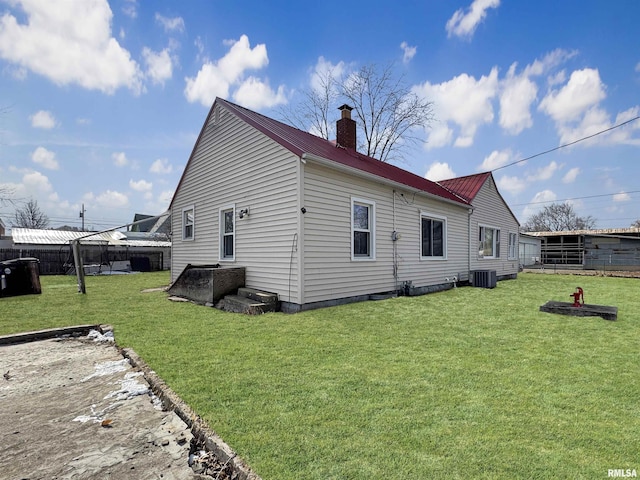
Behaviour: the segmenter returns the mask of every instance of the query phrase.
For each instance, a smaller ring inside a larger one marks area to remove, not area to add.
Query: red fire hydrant
[[[574,307],[581,307],[584,305],[584,301],[583,290],[581,287],[576,287],[576,291],[570,295],[574,299],[573,306]]]

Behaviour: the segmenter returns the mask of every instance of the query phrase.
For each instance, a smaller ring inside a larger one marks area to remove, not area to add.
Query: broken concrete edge
[[[205,450],[212,452],[220,462],[231,465],[239,480],[262,480],[259,476],[249,468],[239,456],[209,427],[207,423],[192,410],[131,348],[120,348],[122,355],[130,361],[132,365],[142,371],[153,392],[162,402],[165,409],[175,412],[189,427],[193,436],[200,445],[204,445]]]
[[[112,327],[108,325],[78,325],[66,327],[55,328],[29,332],[24,332],[0,336],[0,345],[9,345],[49,339],[67,335],[74,336],[85,336],[92,330],[96,330],[103,334],[108,331],[113,331]]]
[[[237,480],[261,480],[213,430],[174,392],[166,384],[132,349],[119,347],[115,342],[116,347],[123,357],[128,359],[132,366],[140,370],[149,384],[153,392],[162,402],[165,409],[175,412],[187,425],[198,444],[203,445],[206,450],[211,452],[223,463],[230,464],[237,475]],[[0,346],[18,344],[67,336],[74,337],[87,336],[92,329],[104,334],[114,329],[111,325],[101,324],[99,325],[80,325],[4,335],[0,335]]]

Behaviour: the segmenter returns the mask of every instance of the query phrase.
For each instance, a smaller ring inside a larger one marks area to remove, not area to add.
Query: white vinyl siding
[[[479,256],[480,246],[480,226],[489,226],[502,232],[517,231],[519,226],[516,220],[498,192],[493,179],[489,177],[479,191],[473,201],[473,212],[470,218],[470,247],[470,270],[495,270],[499,277],[518,273],[518,259],[509,259],[505,252],[501,252],[499,257],[488,258]],[[505,243],[508,238],[504,237]]]
[[[422,212],[420,218],[420,241],[421,259],[426,260],[444,260],[447,256],[446,250],[447,240],[446,217],[439,217],[429,213]]]
[[[393,187],[381,183],[345,173],[313,162],[306,162],[304,189],[306,215],[305,213],[304,266],[305,302],[315,302],[392,291],[402,286],[403,281],[410,281],[417,287],[446,283],[445,278],[455,276],[468,279],[468,240],[467,207],[445,203],[437,199],[407,192],[395,191]],[[352,245],[352,198],[366,199],[375,205],[375,242],[376,260],[372,262],[361,262],[351,261]],[[447,218],[447,259],[439,262],[420,262],[421,252],[420,214],[423,210],[438,218]],[[394,243],[396,250],[398,284],[394,278]],[[400,238],[395,243],[392,234],[395,229]]]
[[[351,198],[352,222],[352,260],[375,260],[375,203],[371,201],[357,198]]]
[[[220,260],[220,209],[235,204],[236,211],[250,207],[251,214],[241,219],[236,215],[234,229],[234,266],[246,266],[246,286],[277,293],[281,300],[298,303],[298,253],[293,241],[298,231],[299,200],[297,183],[300,159],[219,105],[219,112],[212,111],[197,142],[173,201],[173,231],[181,231],[181,210],[193,204],[197,213],[197,236],[193,242],[173,242],[171,278],[175,280],[187,264],[214,264]]]
[[[190,241],[194,240],[195,236],[195,209],[193,205],[182,209],[182,241]]]

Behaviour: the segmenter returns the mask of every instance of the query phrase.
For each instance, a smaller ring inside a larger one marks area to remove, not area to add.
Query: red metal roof
[[[301,156],[306,153],[332,161],[344,166],[353,168],[381,178],[392,181],[459,204],[470,205],[468,200],[434,182],[395,166],[339,146],[334,143],[275,120],[225,100],[217,98],[214,104],[219,104],[232,113],[296,155]]]
[[[490,171],[478,174],[471,175],[440,181],[439,183],[446,188],[461,197],[468,202],[471,203],[487,179],[491,175]]]

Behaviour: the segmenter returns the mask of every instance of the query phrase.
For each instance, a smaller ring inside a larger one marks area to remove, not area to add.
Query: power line
[[[566,147],[574,145],[578,143],[608,132],[621,127],[637,120],[640,119],[640,116],[636,116],[636,117],[621,123],[595,133],[585,137],[579,139],[539,153],[533,155],[510,163],[493,169],[490,171],[492,172],[518,164],[526,161],[558,150]]]
[[[513,204],[514,207],[518,206],[522,206],[547,203],[563,202],[571,200],[587,199],[592,198],[604,197],[617,195],[622,194],[627,194],[640,193],[640,190],[636,190],[634,191],[622,192],[603,194],[587,196],[566,198],[564,199],[547,200],[534,202],[530,202],[518,204]]]

